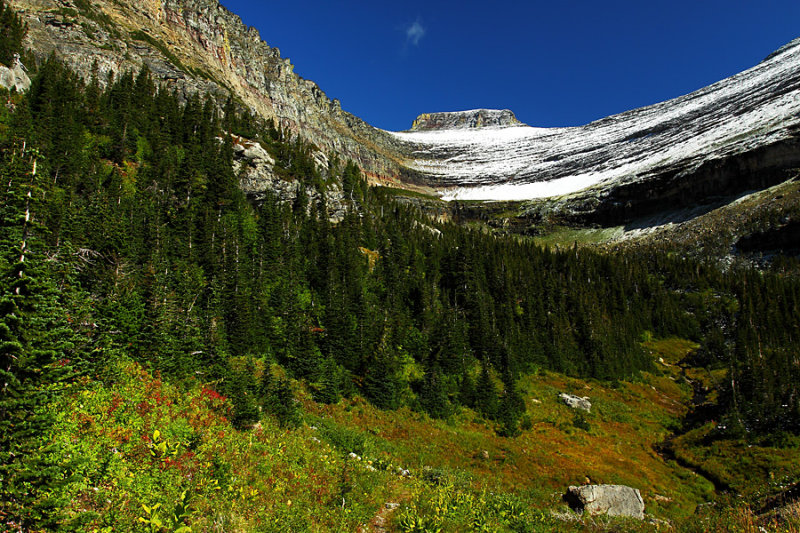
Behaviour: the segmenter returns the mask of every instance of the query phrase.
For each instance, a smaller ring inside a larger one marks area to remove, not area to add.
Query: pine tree
[[[442,380],[442,372],[437,367],[426,373],[419,397],[419,401],[423,408],[431,417],[443,419],[449,417],[453,411],[452,406],[449,400],[446,388]]]
[[[11,6],[7,6],[4,2],[0,1],[0,63],[11,66],[14,54],[22,52],[22,42],[27,32],[27,27],[22,21]]]
[[[484,361],[481,367],[481,372],[475,387],[475,409],[479,412],[486,418],[493,419],[497,416],[498,410],[498,399],[497,390],[492,380],[490,375],[488,362]]]
[[[275,378],[271,373],[269,369],[265,369],[261,387],[264,410],[274,416],[282,428],[291,427],[295,427],[301,422],[301,414],[293,394],[289,381],[284,378]]]
[[[59,458],[54,456],[45,439],[54,422],[54,415],[45,408],[70,377],[70,365],[76,357],[71,329],[67,325],[67,315],[52,280],[52,275],[42,262],[38,247],[36,207],[41,196],[40,179],[36,172],[37,153],[24,150],[24,142],[7,149],[2,174],[8,181],[0,207],[0,329],[0,466],[0,513],[5,524],[16,524],[20,529],[31,530],[53,527],[58,518],[58,502],[50,495],[66,479]]]

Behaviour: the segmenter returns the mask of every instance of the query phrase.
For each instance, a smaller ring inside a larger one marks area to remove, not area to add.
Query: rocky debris
[[[592,405],[588,397],[578,397],[578,396],[566,393],[560,393],[559,398],[568,406],[574,409],[580,409],[590,413],[591,405]]]
[[[19,54],[14,54],[14,60],[10,68],[0,65],[0,85],[8,90],[15,89],[19,92],[27,91],[30,87],[31,81],[23,64],[21,63]]]
[[[626,516],[644,520],[644,502],[638,489],[622,485],[585,485],[583,486],[570,486],[567,492],[564,496],[564,500],[569,504],[572,509],[592,515],[605,514],[612,516]]]
[[[580,516],[573,512],[567,511],[560,511],[553,508],[550,512],[550,516],[555,519],[564,522],[580,522],[581,520]]]
[[[653,517],[649,517],[647,520],[648,523],[654,526],[656,530],[668,530],[672,529],[672,525],[670,521]]]
[[[477,109],[469,111],[426,113],[420,115],[414,120],[411,130],[413,131],[480,128],[485,127],[501,127],[521,125],[521,123],[510,110]]]
[[[374,532],[383,532],[388,530],[389,521],[389,517],[400,507],[399,503],[388,502],[382,507],[378,511],[371,521],[370,524],[370,530]],[[364,529],[365,526],[356,530],[362,533],[369,530]]]

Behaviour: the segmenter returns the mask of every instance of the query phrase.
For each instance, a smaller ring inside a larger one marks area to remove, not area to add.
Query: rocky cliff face
[[[470,111],[425,113],[418,116],[413,123],[411,130],[415,131],[480,128],[485,127],[501,127],[521,125],[511,110],[497,110],[479,109]]]
[[[10,0],[10,4],[21,13],[30,28],[26,45],[42,57],[54,52],[75,70],[88,76],[95,65],[101,80],[107,79],[107,74],[139,69],[145,64],[162,83],[187,95],[199,92],[226,96],[230,90],[246,105],[266,119],[273,119],[284,128],[311,141],[324,153],[336,152],[342,157],[355,159],[370,176],[392,180],[401,176],[412,177],[413,172],[403,172],[401,156],[395,139],[343,110],[338,101],[329,99],[315,83],[297,76],[289,60],[281,57],[279,49],[264,43],[256,29],[244,25],[239,17],[228,11],[215,0],[143,0],[138,2],[113,0]]]
[[[26,70],[20,61],[19,55],[15,53],[14,61],[10,67],[0,65],[0,86],[9,90],[13,89],[20,92],[27,91],[31,85],[31,81],[27,74]]]

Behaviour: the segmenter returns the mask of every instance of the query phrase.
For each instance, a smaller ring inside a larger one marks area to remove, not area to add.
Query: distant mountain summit
[[[468,111],[424,113],[418,116],[413,123],[411,130],[413,131],[480,128],[485,127],[501,127],[523,125],[508,108],[503,110],[487,109],[476,109]]]

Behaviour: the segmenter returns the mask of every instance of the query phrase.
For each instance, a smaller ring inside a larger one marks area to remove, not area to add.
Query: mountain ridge
[[[82,0],[13,0],[9,3],[19,12],[29,27],[26,45],[42,58],[54,52],[77,72],[88,78],[95,70],[102,86],[110,74],[117,75],[147,66],[160,84],[177,90],[184,98],[196,93],[225,97],[231,92],[248,108],[266,120],[274,120],[278,126],[315,144],[324,155],[333,152],[358,161],[367,175],[391,180],[402,174],[400,158],[392,147],[394,139],[342,109],[339,101],[328,97],[317,84],[294,74],[292,62],[280,56],[280,49],[267,45],[255,28],[246,26],[239,17],[214,0],[171,0],[134,3]]]
[[[99,79],[147,66],[163,85],[177,89],[185,98],[194,93],[235,96],[246,108],[316,146],[323,167],[330,152],[356,161],[372,183],[439,194],[445,199],[517,200],[568,195],[569,204],[581,204],[580,211],[613,211],[615,220],[654,208],[653,203],[670,203],[678,192],[684,202],[700,201],[729,187],[746,188],[753,184],[741,182],[741,174],[703,178],[706,169],[734,156],[750,174],[800,166],[800,159],[784,154],[793,151],[798,111],[800,39],[792,41],[749,70],[673,100],[616,114],[576,128],[531,128],[520,124],[510,110],[471,110],[467,112],[421,114],[409,132],[384,132],[342,109],[340,101],[330,99],[318,85],[295,74],[291,62],[263,40],[258,32],[215,0],[167,0],[130,4],[108,0],[11,0],[30,26],[27,44],[43,57],[54,51],[83,76],[89,76],[95,64]],[[494,126],[519,126],[495,131]]]
[[[736,156],[795,138],[792,128],[798,124],[800,81],[800,40],[795,40],[753,68],[678,98],[604,118],[579,127],[563,128],[522,128],[502,131],[399,132],[394,134],[417,156],[411,166],[435,179],[440,186],[460,188],[445,195],[450,199],[497,200],[520,200],[576,193],[597,185],[607,189],[634,181],[655,181],[667,174],[689,176],[707,162]],[[800,158],[780,164],[788,168],[800,164]]]
[[[473,129],[524,125],[518,120],[513,112],[507,109],[481,109],[447,112],[424,113],[419,115],[412,124],[411,131],[443,130],[450,129]]]

